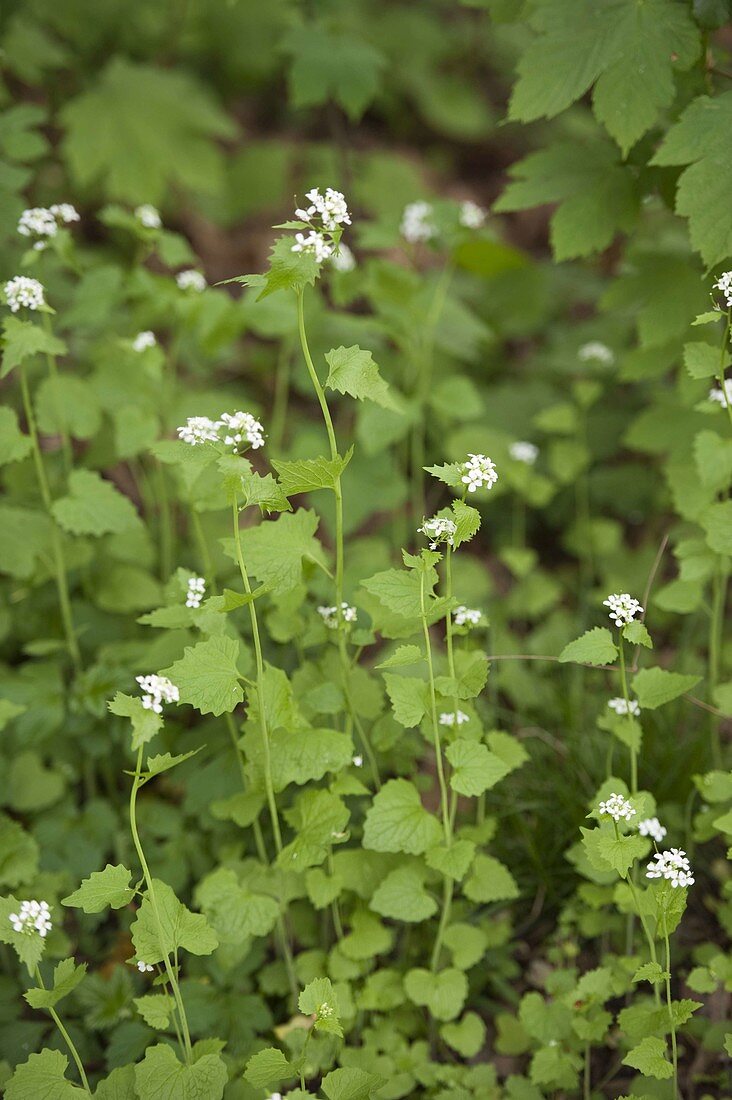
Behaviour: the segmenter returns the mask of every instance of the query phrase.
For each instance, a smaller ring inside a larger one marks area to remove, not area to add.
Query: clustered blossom
[[[162,224],[161,216],[156,208],[150,204],[143,204],[134,209],[135,216],[142,225],[146,228],[153,229],[157,229],[161,228]]]
[[[597,341],[591,341],[581,346],[578,352],[578,358],[583,362],[595,361],[605,365],[613,365],[615,358],[613,351],[608,346],[601,342]]]
[[[617,715],[622,716],[630,715],[637,716],[640,714],[640,705],[636,699],[626,701],[623,697],[615,697],[608,700],[608,707],[614,711]]]
[[[430,540],[430,549],[435,551],[440,543],[444,542],[451,546],[454,546],[454,539],[457,529],[456,523],[450,518],[436,516],[429,519],[424,519],[422,526],[418,529],[418,533],[421,533]]]
[[[341,242],[331,256],[331,261],[333,268],[340,272],[349,272],[355,269],[356,265],[356,261],[353,252],[346,244]]]
[[[439,715],[439,724],[452,728],[463,724],[469,722],[469,716],[459,709],[453,712],[444,712]]]
[[[628,820],[637,813],[631,802],[623,796],[612,792],[610,796],[606,801],[599,802],[599,813],[602,815],[610,815],[616,823],[623,819]]]
[[[429,241],[436,235],[436,229],[432,221],[433,208],[430,203],[423,201],[418,201],[408,204],[404,209],[400,225],[400,232],[407,242],[411,244]]]
[[[319,265],[330,258],[337,270],[351,270],[355,264],[352,253],[344,246],[339,246],[338,240],[332,238],[332,234],[338,234],[344,226],[352,224],[344,194],[332,188],[327,188],[323,196],[318,188],[313,188],[305,195],[311,204],[304,208],[296,208],[295,215],[300,221],[309,224],[309,232],[296,232],[295,241],[290,250],[296,253],[312,254]]]
[[[459,605],[453,612],[454,624],[459,627],[466,626],[475,626],[479,625],[482,619],[482,612],[478,609],[471,609],[464,605]]]
[[[310,203],[307,208],[299,208],[295,210],[296,217],[303,221],[310,222],[314,219],[319,219],[324,229],[332,233],[343,225],[351,225],[351,220],[346,201],[342,193],[329,187],[325,190],[325,195],[321,195],[320,190],[315,187],[305,194]]]
[[[39,207],[26,209],[21,215],[18,223],[17,230],[19,234],[25,237],[35,237],[34,250],[41,251],[46,248],[48,240],[57,234],[59,225],[79,221],[80,217],[74,206],[68,203],[53,204],[50,208]]]
[[[187,582],[186,607],[193,608],[200,608],[205,592],[205,578],[197,576],[191,576]]]
[[[337,606],[319,606],[317,610],[327,628],[333,630],[338,629],[338,611]],[[341,620],[346,623],[355,623],[357,620],[357,609],[343,601],[341,604]]]
[[[352,765],[360,769],[363,765],[363,756],[359,754],[352,756]]]
[[[154,968],[153,966],[147,963],[142,960],[138,960],[136,965],[138,970],[143,973],[153,972]]]
[[[732,307],[732,271],[727,271],[720,275],[719,279],[713,284],[713,288],[719,290],[724,297],[728,309]]]
[[[534,465],[538,457],[539,452],[539,448],[531,442],[525,441],[516,441],[510,445],[509,450],[510,457],[517,461],[530,465]]]
[[[17,312],[23,307],[33,310],[37,310],[45,304],[44,287],[39,281],[28,277],[19,275],[14,277],[5,284],[4,291],[6,302],[13,313]]]
[[[659,844],[667,834],[666,828],[662,826],[657,817],[643,819],[638,824],[638,832],[645,837],[649,836]]]
[[[306,235],[301,232],[296,233],[295,242],[292,246],[291,251],[312,254],[319,264],[334,256],[334,247],[321,231],[312,230]]]
[[[694,884],[694,879],[686,853],[682,850],[672,848],[656,855],[647,868],[646,877],[653,879],[664,879],[671,882],[673,888],[690,886]]]
[[[627,593],[611,594],[602,604],[610,608],[609,617],[617,626],[621,627],[634,621],[637,614],[642,614],[644,609],[637,600]]]
[[[217,421],[207,417],[188,417],[186,424],[177,428],[179,440],[194,446],[209,443],[222,443],[237,451],[244,441],[255,450],[264,445],[264,430],[262,424],[250,413],[239,411],[233,414],[223,413]]]
[[[142,703],[143,707],[153,711],[158,714],[162,713],[164,703],[168,704],[179,701],[179,689],[168,678],[153,674],[146,676],[137,676],[136,680],[143,692]]]
[[[133,350],[137,352],[141,352],[145,350],[156,346],[156,338],[153,332],[148,329],[137,334],[133,340]]]
[[[175,278],[179,289],[184,290],[192,290],[198,293],[203,292],[206,288],[206,281],[203,275],[198,271],[194,269],[187,269],[178,273]]]
[[[44,901],[31,900],[22,902],[18,913],[9,914],[9,920],[15,933],[30,934],[37,933],[41,938],[45,938],[52,927],[50,916],[50,909],[48,903]]]
[[[708,396],[708,400],[718,403],[723,407],[732,406],[732,378],[724,379],[724,388],[716,387],[710,389]]]
[[[491,489],[498,479],[498,476],[495,465],[491,459],[485,455],[469,453],[468,458],[462,465],[462,473],[461,480],[467,487],[468,492],[474,492],[483,487]]]
[[[471,200],[467,200],[461,203],[459,211],[459,221],[462,226],[469,229],[478,229],[483,225],[486,219],[486,211],[476,203]]]

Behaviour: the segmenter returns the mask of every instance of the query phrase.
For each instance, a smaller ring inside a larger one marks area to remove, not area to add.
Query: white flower
[[[595,361],[605,365],[613,365],[615,358],[613,351],[608,346],[601,342],[597,341],[591,341],[581,346],[578,352],[578,358],[583,362]]]
[[[482,612],[478,609],[471,609],[463,605],[459,605],[453,612],[454,624],[459,627],[466,626],[475,626],[479,625],[482,619]]]
[[[673,848],[656,855],[647,868],[646,877],[653,879],[662,878],[671,882],[673,888],[690,886],[694,884],[694,879],[686,853],[682,850]]]
[[[352,758],[352,763],[355,767],[359,768],[363,766],[363,755],[354,755]]]
[[[469,721],[469,716],[465,713],[458,709],[456,712],[444,712],[439,715],[439,724],[452,728],[456,725],[461,725]]]
[[[156,208],[150,204],[143,204],[134,209],[135,216],[145,228],[153,229],[157,229],[161,228],[162,224],[161,216]]]
[[[145,709],[149,709],[158,714],[162,713],[162,703],[171,703],[179,701],[179,690],[168,678],[153,674],[146,676],[137,676],[136,680],[143,692],[142,704]]]
[[[50,208],[50,212],[61,222],[68,224],[80,221],[80,215],[74,206],[69,203],[63,203],[59,204],[53,204]]]
[[[136,352],[141,352],[149,348],[156,346],[156,338],[153,332],[149,330],[142,331],[135,336],[132,346]]]
[[[528,465],[532,465],[536,462],[539,452],[538,447],[532,443],[527,441],[518,441],[511,444],[509,448],[510,457],[517,461],[519,461]]]
[[[461,479],[471,493],[483,487],[490,489],[499,478],[493,461],[485,455],[469,453],[468,460],[462,464],[462,475]]]
[[[138,960],[136,965],[138,970],[142,973],[153,972],[154,968],[152,965],[146,963],[142,960]]]
[[[249,412],[238,411],[233,414],[223,413],[217,424],[223,442],[228,446],[232,446],[236,450],[244,440],[254,449],[258,449],[264,445],[264,430],[262,424],[253,417]]]
[[[622,593],[620,594],[613,594],[603,601],[603,605],[610,608],[609,614],[609,618],[613,621],[620,627],[628,624],[634,621],[636,615],[644,612],[644,609],[636,599],[631,597],[628,593]]]
[[[433,208],[430,203],[423,201],[418,201],[407,205],[404,209],[400,225],[400,232],[407,242],[412,243],[426,242],[436,236],[436,229],[431,220],[433,215]]]
[[[732,378],[728,378],[724,380],[724,389],[717,387],[712,388],[709,392],[708,396],[708,400],[719,403],[723,407],[732,405]]]
[[[50,909],[48,903],[44,901],[31,900],[22,902],[18,913],[10,914],[8,918],[15,932],[30,935],[37,934],[44,939],[53,926],[50,917]]]
[[[194,446],[206,443],[219,441],[219,422],[214,421],[207,417],[191,417],[187,419],[186,425],[178,427],[177,432],[180,440]]]
[[[18,222],[17,230],[20,235],[27,237],[49,238],[55,236],[58,230],[58,224],[52,210],[44,208],[30,208],[23,211]]]
[[[187,269],[176,274],[176,282],[180,290],[192,290],[199,293],[204,291],[207,285],[204,277],[201,273],[194,269]]]
[[[338,628],[337,606],[319,606],[317,610],[327,628],[333,630]],[[342,602],[341,607],[341,621],[344,623],[353,623],[357,621],[357,609],[353,606],[347,604],[346,602]]]
[[[470,200],[467,200],[461,203],[459,213],[459,222],[463,227],[471,229],[478,229],[483,225],[486,219],[486,211],[476,203]]]
[[[599,813],[602,815],[609,815],[617,822],[623,819],[628,820],[637,813],[631,802],[619,794],[611,793],[610,797],[605,801],[599,803]]]
[[[436,550],[439,543],[445,542],[452,547],[454,543],[454,536],[457,530],[457,525],[452,519],[436,516],[429,519],[423,519],[423,523],[421,527],[417,529],[418,533],[422,533],[430,542],[430,550]]]
[[[624,716],[628,715],[637,716],[640,714],[640,706],[637,700],[633,699],[628,701],[621,697],[615,697],[608,700],[608,707],[612,709],[617,715]]]
[[[296,253],[300,252],[309,254],[313,254],[317,262],[321,263],[328,259],[333,255],[334,247],[332,243],[327,240],[322,232],[315,230],[311,230],[307,235],[297,232],[295,238],[295,244],[292,245],[291,251]]]
[[[717,281],[713,284],[713,288],[720,290],[724,297],[728,308],[732,308],[732,271],[727,271],[722,274]]]
[[[275,1092],[270,1094],[264,1100],[283,1100],[281,1092]]]
[[[311,221],[314,217],[318,217],[322,223],[323,228],[331,232],[335,231],[340,225],[351,225],[351,220],[346,201],[342,193],[329,187],[323,196],[318,188],[311,189],[306,195],[311,205],[305,209],[300,208],[295,211],[297,217],[303,221]]]
[[[356,261],[353,253],[349,247],[341,241],[330,257],[333,268],[341,272],[349,272],[355,269],[356,265]]]
[[[5,284],[4,291],[7,304],[13,313],[17,312],[23,307],[33,310],[37,310],[45,304],[44,287],[39,281],[28,277],[19,275],[14,277]]]
[[[661,825],[657,817],[645,819],[639,822],[637,827],[639,832],[642,836],[649,836],[659,844],[667,834],[666,828]]]
[[[193,608],[199,608],[205,593],[205,578],[193,575],[189,579],[187,583],[186,603],[186,607]]]

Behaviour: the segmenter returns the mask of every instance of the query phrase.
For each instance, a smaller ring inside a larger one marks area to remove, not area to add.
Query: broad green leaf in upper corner
[[[84,879],[78,889],[61,900],[62,904],[71,907],[79,907],[86,913],[98,913],[108,907],[119,909],[129,904],[135,893],[130,884],[132,873],[121,864],[114,865],[108,864],[102,871],[92,873],[88,878]]]
[[[63,341],[36,324],[12,316],[6,318],[3,323],[3,342],[2,365],[0,372],[0,378],[4,377],[28,358],[36,354],[65,355],[67,348]]]
[[[72,534],[99,536],[110,533],[120,533],[139,525],[139,516],[130,499],[118,491],[111,482],[103,479],[99,473],[87,470],[76,470],[70,474],[68,495],[57,500],[52,509],[54,516],[62,528]]]
[[[510,766],[481,743],[459,738],[449,745],[445,751],[453,770],[450,779],[450,784],[455,791],[466,796],[475,797],[490,789],[511,771]]]
[[[378,90],[380,74],[386,62],[385,57],[368,42],[349,33],[334,32],[317,23],[296,26],[284,39],[284,48],[293,57],[288,77],[292,106],[296,108],[318,106],[327,103],[331,98],[341,105],[352,120],[358,120]]]
[[[356,345],[348,347],[341,346],[326,353],[325,357],[330,369],[326,382],[327,387],[360,400],[368,399],[386,408],[396,409],[397,407],[387,384],[381,376],[377,365],[373,360],[371,352],[363,350]]]
[[[366,817],[363,843],[365,848],[383,852],[403,852],[411,854],[419,854],[440,843],[441,830],[436,818],[423,807],[416,786],[404,779],[394,779],[388,781],[376,795]]]
[[[632,687],[640,706],[643,710],[654,709],[688,692],[701,680],[701,676],[679,674],[656,667],[640,670],[633,679]]]
[[[108,703],[108,710],[117,716],[129,718],[132,725],[132,748],[135,752],[142,745],[150,741],[163,726],[162,716],[143,706],[142,699],[117,692],[113,700]]]
[[[303,575],[303,559],[323,564],[323,551],[315,535],[319,521],[315,511],[299,509],[293,513],[284,513],[275,520],[265,521],[254,527],[241,531],[241,541],[247,570],[262,582],[270,585],[274,594],[288,592],[301,583]]]
[[[281,489],[287,496],[324,489],[334,489],[336,481],[348,464],[353,452],[352,447],[345,457],[338,456],[335,460],[322,457],[293,461],[272,461],[272,465],[278,474]]]
[[[550,203],[558,203],[550,223],[550,235],[555,258],[560,261],[587,255],[607,248],[619,232],[629,232],[635,224],[639,208],[639,197],[632,171],[619,163],[617,152],[609,142],[596,140],[579,148],[577,144],[559,143],[534,153],[512,166],[511,174],[515,177],[492,208],[497,212],[512,212]]]
[[[179,1062],[172,1048],[166,1044],[147,1048],[144,1059],[135,1067],[135,1081],[138,1095],[146,1100],[221,1100],[228,1081],[228,1071],[219,1053],[205,1053],[188,1066]]]
[[[81,1088],[76,1086],[66,1079],[65,1074],[69,1064],[68,1058],[61,1051],[44,1049],[39,1053],[30,1055],[26,1062],[17,1065],[12,1077],[5,1087],[5,1100],[79,1100],[88,1094]]]
[[[162,672],[179,688],[180,703],[188,703],[204,714],[212,714],[216,716],[233,711],[244,697],[237,665],[239,653],[239,642],[225,635],[213,635],[194,646],[185,648],[183,657]]]
[[[41,1009],[54,1007],[80,984],[86,973],[86,963],[76,967],[73,958],[67,958],[58,963],[54,970],[53,983],[52,989],[37,988],[29,989],[24,996],[29,1005],[36,1009]]]
[[[153,880],[156,906],[152,903],[148,892],[144,898],[130,929],[137,956],[148,963],[161,962],[166,954],[173,954],[179,947],[197,955],[210,955],[218,945],[218,939],[204,915],[192,912],[179,901],[171,887],[158,880]]]
[[[573,641],[567,644],[559,655],[559,661],[563,663],[572,661],[583,664],[598,665],[611,663],[617,656],[618,652],[610,631],[606,628],[597,627],[592,629]]]

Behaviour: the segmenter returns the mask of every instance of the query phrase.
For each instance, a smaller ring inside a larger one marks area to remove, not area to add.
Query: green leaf
[[[330,369],[325,385],[329,388],[361,400],[367,399],[385,408],[394,409],[398,407],[392,396],[387,384],[380,375],[378,366],[373,360],[371,353],[356,346],[347,347],[341,346],[326,353],[325,357]]]
[[[654,709],[690,691],[701,680],[700,676],[678,674],[656,667],[648,669],[642,669],[633,677],[632,688],[642,710]]]
[[[673,1074],[673,1067],[666,1057],[667,1046],[664,1040],[656,1037],[646,1037],[623,1058],[622,1063],[638,1070],[645,1076],[652,1077],[660,1080],[672,1078]]]
[[[653,645],[649,632],[643,623],[639,621],[634,621],[624,626],[622,632],[624,639],[633,645],[640,645],[645,648],[652,649]]]
[[[78,1100],[87,1093],[66,1079],[65,1075],[69,1062],[67,1057],[59,1051],[45,1049],[39,1053],[30,1055],[27,1061],[17,1066],[11,1079],[5,1087],[5,1100]]]
[[[185,761],[196,755],[204,746],[198,748],[182,754],[172,755],[169,753],[158,754],[147,758],[146,764],[146,768],[143,774],[146,779],[150,779],[158,775],[170,770]]]
[[[706,533],[706,541],[708,546],[717,553],[728,556],[732,555],[732,500],[726,500],[712,505],[705,510],[700,518],[700,522]]]
[[[290,591],[303,581],[303,559],[319,563],[323,563],[323,554],[319,543],[314,537],[319,521],[316,512],[300,509],[292,513],[284,513],[275,520],[265,522],[241,532],[241,542],[247,570],[262,582],[269,585],[276,595]]]
[[[425,854],[425,860],[428,866],[458,881],[466,874],[475,854],[476,846],[473,841],[466,839],[453,840],[449,848],[445,844],[427,850]]]
[[[321,1030],[342,1037],[343,1033],[339,1017],[339,1007],[337,998],[331,982],[328,978],[316,978],[305,986],[298,999],[298,1007],[303,1014],[315,1016],[314,1026],[317,1030]]]
[[[408,997],[414,1004],[426,1007],[435,1019],[448,1022],[458,1016],[462,1009],[468,993],[467,975],[454,968],[447,968],[436,974],[420,967],[407,971],[404,981],[404,987]]]
[[[27,991],[24,995],[26,1000],[31,1007],[37,1009],[47,1009],[55,1006],[78,986],[85,976],[87,967],[83,964],[77,967],[71,957],[60,962],[54,969],[53,989],[34,988]]]
[[[162,716],[143,706],[141,698],[129,696],[118,691],[113,699],[108,704],[109,711],[117,716],[129,718],[132,725],[132,748],[134,752],[143,745],[151,740],[163,726]]]
[[[64,793],[66,782],[63,774],[46,767],[37,753],[31,751],[20,753],[13,758],[7,777],[10,793],[8,801],[12,809],[21,812],[44,809],[58,801]]]
[[[619,653],[613,641],[611,633],[607,628],[596,627],[586,632],[578,638],[566,645],[558,657],[561,663],[573,661],[582,664],[596,665],[609,664],[613,662]]]
[[[224,488],[243,508],[257,506],[263,514],[290,510],[290,505],[281,486],[277,483],[272,475],[268,474],[263,477],[251,470],[239,470],[224,479]],[[216,463],[220,471],[225,472],[227,463],[239,456],[224,456]]]
[[[316,23],[296,26],[284,39],[284,49],[293,56],[288,77],[291,105],[296,108],[319,106],[333,99],[343,107],[353,122],[358,120],[377,93],[380,73],[386,62],[385,57],[369,43],[348,33],[329,30]]]
[[[320,272],[320,266],[312,252],[292,252],[293,240],[291,236],[277,238],[270,251],[270,266],[265,274],[244,275],[228,281],[237,282],[260,290],[257,302],[280,290],[301,292],[308,285],[312,286]]]
[[[0,942],[10,945],[15,951],[21,962],[33,973],[43,954],[46,941],[37,934],[28,935],[24,932],[16,932],[11,924],[10,915],[19,913],[20,903],[14,896],[10,895],[5,897],[0,897]]]
[[[468,652],[460,650],[455,654],[454,661],[456,668],[456,678],[441,676],[436,677],[435,682],[438,691],[445,696],[462,700],[476,698],[484,688],[488,674],[488,664],[486,654],[480,651],[472,651]]]
[[[224,635],[212,635],[206,640],[185,648],[183,657],[162,672],[178,687],[181,703],[188,703],[204,714],[212,714],[216,716],[233,711],[244,697],[237,665],[239,654],[239,642]]]
[[[606,871],[610,868],[623,877],[637,858],[641,857],[646,853],[648,845],[644,838],[637,834],[615,836],[615,830],[608,825],[595,829],[581,828],[584,849],[592,866],[601,871]]]
[[[660,984],[670,975],[656,962],[649,962],[642,965],[638,968],[633,976],[632,981],[635,982],[646,981],[652,984]]]
[[[385,669],[410,666],[422,662],[424,659],[422,652],[418,646],[410,644],[399,646],[395,652],[388,658],[375,666],[378,669]]]
[[[61,151],[75,181],[84,189],[101,184],[107,196],[131,203],[161,203],[173,185],[206,193],[216,192],[222,179],[223,159],[214,139],[234,137],[235,127],[193,75],[179,69],[159,68],[133,62],[120,55],[114,57],[96,78],[83,84],[84,90],[63,107],[61,115],[65,135]],[[155,140],[151,142],[148,119],[155,118]],[[104,133],[99,132],[99,118],[105,119]]]
[[[321,1083],[321,1088],[328,1100],[370,1100],[376,1090],[384,1084],[384,1078],[355,1067],[342,1067],[332,1071],[325,1076]]]
[[[416,572],[403,569],[389,569],[362,580],[363,587],[377,598],[389,610],[405,618],[419,617],[421,613],[420,588],[420,580]]]
[[[15,888],[33,879],[38,869],[39,855],[38,845],[31,835],[24,830],[22,825],[4,814],[0,813],[0,885]]]
[[[107,864],[102,871],[94,872],[87,878],[83,880],[81,886],[62,900],[63,905],[80,908],[86,913],[98,913],[109,907],[113,909],[120,909],[128,905],[133,899],[135,892],[130,885],[132,873],[121,864],[113,865]]]
[[[69,493],[55,502],[52,508],[53,515],[62,528],[71,534],[99,536],[110,533],[120,533],[140,525],[139,516],[131,501],[97,473],[86,470],[76,470],[69,476]]]
[[[143,1019],[148,1026],[157,1030],[168,1030],[174,1010],[174,1004],[170,996],[166,994],[150,994],[134,998],[134,1004]]]
[[[395,674],[385,673],[384,677],[387,693],[391,702],[395,719],[407,729],[418,725],[425,713],[429,704],[429,688],[425,681]]]
[[[146,1100],[221,1100],[228,1080],[228,1074],[225,1064],[218,1053],[205,1053],[188,1066],[179,1062],[172,1048],[166,1045],[157,1045],[146,1050],[144,1059],[135,1067],[135,1082],[138,1094]]]
[[[268,935],[276,923],[280,909],[274,898],[253,892],[239,882],[236,874],[232,869],[221,867],[207,875],[196,888],[196,901],[211,924],[221,943],[242,944],[249,937],[260,937]]]
[[[35,570],[38,559],[45,556],[46,551],[50,549],[51,522],[44,513],[29,509],[0,504],[0,572],[23,579],[29,578]]]
[[[267,1048],[256,1053],[247,1061],[244,1076],[254,1088],[267,1088],[296,1076],[296,1071],[280,1049],[276,1048]]]
[[[49,376],[43,380],[36,391],[35,400],[38,425],[40,431],[49,434],[64,432],[75,438],[85,440],[95,435],[101,424],[101,412],[98,401],[91,386],[81,379],[71,375]]]
[[[218,945],[218,940],[204,915],[193,913],[179,901],[171,887],[158,880],[153,880],[156,906],[153,906],[147,891],[130,930],[138,958],[150,964],[162,962],[166,954],[173,954],[179,947],[197,955],[210,955]]]
[[[715,432],[710,430],[703,430],[695,436],[693,447],[697,473],[702,484],[711,488],[716,492],[725,492],[732,481],[732,440],[723,438]]]
[[[690,376],[695,379],[715,377],[718,372],[720,364],[720,349],[705,342],[691,342],[684,345],[683,353],[685,366]]]
[[[459,1022],[446,1024],[441,1027],[440,1034],[446,1043],[465,1058],[474,1058],[481,1050],[485,1041],[486,1033],[486,1026],[478,1014],[474,1012],[467,1012]]]
[[[550,203],[559,204],[550,221],[550,237],[555,259],[560,261],[588,255],[607,248],[619,232],[628,232],[633,229],[638,216],[639,198],[633,173],[619,163],[617,153],[609,143],[596,141],[591,144],[556,144],[528,156],[511,167],[513,179],[493,207],[496,212],[512,212]]]
[[[365,848],[382,852],[403,852],[417,855],[438,844],[440,840],[441,830],[436,818],[423,808],[417,789],[406,779],[394,779],[388,781],[375,796],[366,816],[363,843]]]
[[[21,460],[29,454],[32,446],[30,437],[25,435],[19,428],[17,416],[14,410],[8,407],[1,407],[0,412],[0,466]]]
[[[477,797],[494,786],[512,770],[503,760],[480,743],[460,738],[447,747],[445,754],[453,769],[450,778],[450,786],[460,794],[471,797]]]
[[[339,477],[350,461],[353,449],[351,448],[345,458],[328,459],[322,456],[311,460],[285,461],[272,461],[272,465],[277,472],[282,490],[287,496],[323,489],[333,490]]]
[[[272,732],[270,736],[272,756],[272,779],[275,791],[280,791],[292,783],[302,784],[323,778],[326,773],[336,773],[351,764],[353,753],[353,743],[349,734],[327,729],[308,729],[288,730],[280,729]]]
[[[32,356],[40,353],[58,356],[66,354],[67,349],[64,342],[36,324],[12,316],[6,318],[3,323],[3,345],[2,366],[0,370],[0,378],[4,378],[16,367]]]
[[[453,519],[456,525],[456,530],[453,536],[453,546],[455,550],[466,542],[471,540],[480,528],[481,522],[480,512],[476,509],[460,500],[455,500],[452,504]]]
[[[407,866],[394,869],[383,879],[371,898],[370,908],[381,915],[394,920],[415,923],[426,920],[437,911],[437,904],[434,899],[424,888],[424,874],[416,867]]]
[[[475,858],[471,871],[463,887],[463,894],[472,901],[484,904],[501,901],[511,900],[519,896],[518,886],[510,872],[499,860],[480,852]]]

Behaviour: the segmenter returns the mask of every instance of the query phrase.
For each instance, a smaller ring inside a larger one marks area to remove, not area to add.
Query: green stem
[[[724,613],[726,604],[728,577],[727,559],[720,558],[718,568],[713,577],[713,593],[709,635],[709,684],[710,696],[712,699],[719,680]],[[720,739],[719,720],[714,714],[709,717],[712,755],[714,766],[720,768],[722,763],[722,752]]]
[[[732,309],[728,309],[721,348],[717,374],[718,381],[719,381],[725,408],[726,408],[731,427],[732,425],[732,405],[727,397],[727,392],[725,386],[725,362],[732,318]]]
[[[59,380],[59,372],[56,357],[47,351],[46,356],[50,383],[51,382],[53,410],[62,444],[62,453],[65,472],[68,476],[72,468],[73,463],[71,446],[67,427],[61,414],[58,398]],[[52,336],[49,315],[44,313],[42,323],[46,332]]]
[[[169,497],[166,476],[162,463],[158,461],[156,465],[156,476],[160,513],[160,568],[162,581],[167,581],[173,569],[173,540],[174,536],[172,506]]]
[[[50,521],[51,545],[54,562],[54,570],[60,609],[64,631],[70,656],[77,671],[81,670],[81,656],[75,632],[68,585],[68,579],[62,541],[52,510],[52,500],[39,443],[35,417],[24,366],[20,365],[20,377],[22,397],[27,424],[31,440],[34,463],[42,500]]]
[[[191,504],[190,511],[191,523],[204,575],[213,595],[218,595],[218,587],[213,563],[199,514],[195,507]]]
[[[290,377],[292,358],[291,339],[287,338],[282,343],[275,367],[275,380],[274,397],[270,421],[270,437],[269,442],[275,453],[279,452],[283,444],[287,411],[289,400]]]
[[[50,1015],[63,1038],[69,1050],[78,1070],[83,1087],[88,1094],[91,1095],[91,1091],[87,1076],[80,1056],[72,1039],[54,1008],[49,1006],[48,1010]],[[39,967],[35,966],[34,976],[40,987],[45,989],[45,985],[42,978]]]
[[[649,947],[650,956],[652,962],[657,963],[657,958],[654,938],[651,934],[644,916],[642,912],[635,884],[630,873],[626,873],[625,879],[629,886],[633,899],[634,904],[637,912]],[[653,985],[655,1002],[660,1006],[660,997],[657,985]]]
[[[620,674],[622,690],[626,706],[626,713],[629,724],[632,720],[632,716],[630,712],[630,700],[628,688],[624,648],[624,640],[620,632],[619,641],[619,656]],[[637,753],[634,747],[630,746],[631,777],[631,792],[633,795],[637,794],[638,783],[637,770]]]
[[[583,1092],[583,1100],[591,1100],[591,1046],[589,1042],[585,1044],[584,1057]]]
[[[671,1037],[674,1090],[674,1098],[678,1097],[678,1057],[676,1032],[671,991],[671,968],[670,945],[666,921],[665,909],[662,913],[662,922],[665,947],[665,968],[666,972],[665,987]]]
[[[138,749],[129,806],[130,827],[133,841],[144,876],[147,891],[157,926],[165,970],[173,993],[183,1037],[184,1053],[186,1064],[191,1065],[192,1051],[189,1028],[177,978],[168,954],[164,947],[163,928],[152,879],[139,836],[136,818],[137,791],[141,785],[140,776],[142,762],[143,746]]]

